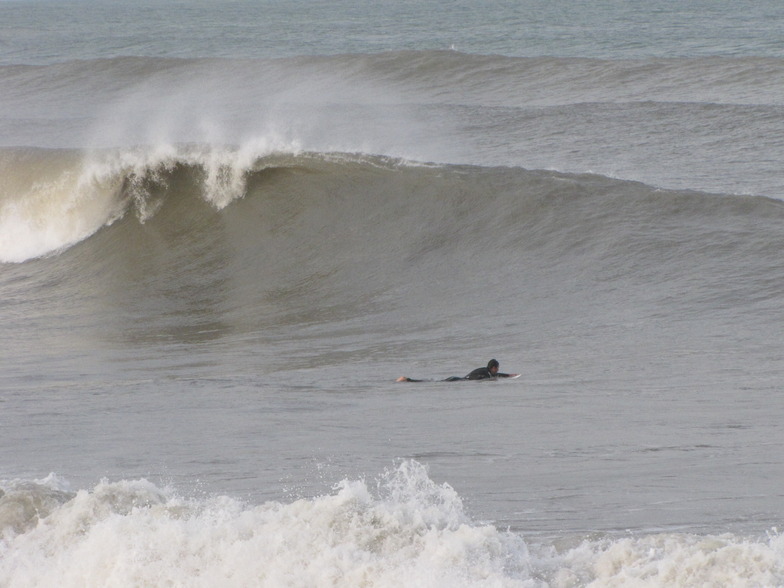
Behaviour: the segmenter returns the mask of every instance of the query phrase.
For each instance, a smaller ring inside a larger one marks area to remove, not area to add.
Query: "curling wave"
[[[264,156],[272,150],[267,141],[245,145],[240,148],[212,148],[204,146],[188,146],[160,145],[154,148],[142,148],[86,153],[70,150],[6,150],[0,153],[0,171],[6,179],[4,193],[0,193],[0,262],[17,262],[61,251],[89,237],[102,227],[109,225],[133,209],[141,222],[148,220],[159,208],[171,182],[187,170],[194,176],[195,190],[202,199],[219,209],[245,194],[247,176],[272,163],[265,163]]]

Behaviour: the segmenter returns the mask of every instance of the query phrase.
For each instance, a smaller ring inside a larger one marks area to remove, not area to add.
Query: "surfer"
[[[485,367],[476,368],[464,377],[452,376],[442,381],[478,380],[504,378],[511,378],[518,377],[519,374],[499,373],[499,362],[495,359],[491,359]],[[419,380],[403,376],[395,380],[398,382],[422,382],[427,380]]]

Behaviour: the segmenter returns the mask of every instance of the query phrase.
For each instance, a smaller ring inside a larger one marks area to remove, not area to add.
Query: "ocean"
[[[368,587],[784,586],[783,392],[784,260],[784,6],[780,2],[564,1],[227,1],[0,0],[0,587]],[[493,359],[516,380],[445,382]],[[429,381],[396,383],[399,376]]]

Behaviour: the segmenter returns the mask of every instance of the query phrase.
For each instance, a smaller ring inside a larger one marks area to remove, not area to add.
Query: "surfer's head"
[[[488,362],[487,367],[487,369],[493,374],[497,373],[499,369],[499,363],[496,359],[492,359]]]

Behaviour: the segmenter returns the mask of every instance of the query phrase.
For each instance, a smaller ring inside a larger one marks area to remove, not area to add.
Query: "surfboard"
[[[409,382],[413,383],[426,382],[444,382],[467,381],[472,381],[476,382],[515,379],[519,378],[522,374],[513,374],[506,377],[489,378],[474,380],[467,380],[463,378],[456,378],[452,379],[448,378],[444,380],[422,379],[415,379],[407,377],[401,377],[395,380],[397,382]]]

